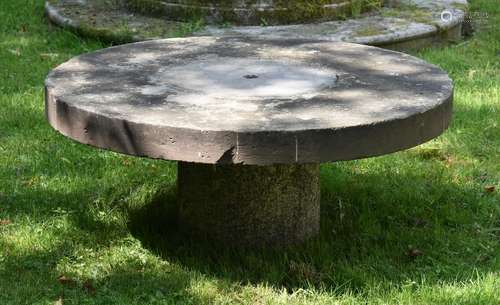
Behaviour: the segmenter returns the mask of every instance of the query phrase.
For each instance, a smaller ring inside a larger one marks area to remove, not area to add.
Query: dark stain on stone
[[[260,76],[251,74],[249,75],[245,75],[244,78],[249,79],[256,79]]]

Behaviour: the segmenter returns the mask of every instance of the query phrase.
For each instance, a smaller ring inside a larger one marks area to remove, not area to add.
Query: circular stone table
[[[238,38],[199,37],[195,38],[159,40],[118,46],[79,56],[55,68],[46,79],[46,115],[51,125],[63,134],[79,142],[126,154],[178,161],[178,184],[179,224],[190,234],[228,245],[244,247],[284,246],[304,241],[318,232],[320,215],[319,163],[382,155],[412,147],[436,137],[446,129],[451,119],[453,91],[452,83],[447,74],[438,68],[412,56],[373,47],[344,43],[331,43],[304,41],[261,41]]]

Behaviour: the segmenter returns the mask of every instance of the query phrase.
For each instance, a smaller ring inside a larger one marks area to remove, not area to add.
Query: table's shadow
[[[417,188],[439,190],[450,197],[468,199],[474,191],[461,188],[451,182],[443,181],[438,185],[434,182],[430,183],[425,177],[386,177],[381,174],[370,173],[351,177],[353,182],[358,179],[359,183],[344,183],[337,189],[333,186],[322,186],[321,231],[318,237],[301,246],[278,250],[236,250],[223,245],[215,245],[207,241],[194,240],[182,234],[176,221],[176,198],[174,186],[154,198],[150,203],[139,210],[130,213],[129,229],[134,237],[141,241],[142,245],[165,260],[177,262],[189,269],[234,282],[258,284],[263,283],[292,291],[300,288],[315,287],[338,291],[362,291],[370,282],[377,281],[384,282],[389,281],[397,286],[404,285],[409,279],[424,278],[431,282],[449,281],[453,282],[481,270],[487,271],[487,257],[476,265],[470,263],[470,258],[455,262],[443,257],[439,249],[440,245],[459,237],[454,230],[462,224],[451,218],[441,222],[439,229],[451,229],[445,234],[432,234],[434,217],[445,217],[445,210],[449,208],[448,198],[442,197],[436,204],[436,211],[428,210],[428,202],[412,202],[415,207],[408,209],[395,207],[394,203],[400,201],[404,204],[408,204],[408,195],[398,193],[398,188],[391,192],[386,189],[387,185],[373,188],[380,179],[390,179],[394,185],[413,185]],[[353,173],[341,170],[327,178],[328,182],[341,181]],[[436,275],[433,266],[450,270],[459,266],[461,270]],[[389,203],[387,198],[396,197]],[[423,198],[432,198],[424,193]]]
[[[474,217],[481,208],[477,203],[480,190],[473,188],[475,184],[455,183],[438,170],[428,168],[430,161],[414,166],[415,176],[410,176],[387,169],[376,171],[384,166],[392,166],[385,162],[361,173],[348,169],[357,165],[327,167],[327,178],[323,185],[322,218],[322,230],[319,239],[298,248],[265,253],[253,252],[234,252],[206,243],[191,242],[180,234],[175,225],[175,186],[149,201],[143,208],[128,213],[130,222],[127,230],[115,223],[101,222],[86,207],[92,203],[90,193],[113,188],[113,183],[103,186],[96,183],[94,189],[81,188],[73,192],[23,187],[6,203],[16,207],[12,213],[19,216],[36,214],[37,222],[49,221],[53,216],[52,210],[63,202],[63,208],[79,212],[69,214],[68,219],[80,232],[93,236],[77,242],[90,248],[95,246],[106,247],[118,239],[126,238],[129,232],[147,248],[168,262],[179,262],[185,269],[169,273],[151,272],[143,275],[126,268],[115,268],[102,282],[124,294],[129,293],[127,282],[140,282],[146,287],[168,286],[167,291],[186,292],[192,277],[199,272],[231,282],[268,283],[276,287],[291,289],[313,286],[330,288],[340,293],[345,289],[362,295],[371,283],[392,283],[396,288],[405,286],[409,279],[425,278],[428,284],[453,283],[462,279],[470,280],[493,270],[494,266],[485,255],[484,261],[473,261],[476,254],[459,249],[465,242],[450,245],[450,239],[456,241],[462,228],[470,231],[477,220],[481,225],[488,220]],[[66,232],[60,232],[61,240],[68,240],[57,246],[7,257],[5,263],[22,273],[33,272],[34,267],[45,281],[59,260],[72,255],[77,244],[69,239],[74,236]],[[465,133],[493,137],[492,129],[487,134],[467,124],[468,117],[481,118],[481,110],[458,105],[456,125]],[[65,179],[85,179],[103,174],[94,169],[108,161],[100,161],[89,170],[83,166],[64,175]],[[38,159],[41,168],[55,167],[54,154],[63,140],[52,142],[55,150],[49,150]],[[480,144],[464,142],[459,148],[464,155],[482,158],[484,153]],[[8,132],[7,136],[33,141],[46,130],[35,133],[15,129]],[[405,247],[411,245],[421,247],[425,242],[424,256],[413,259],[407,256]],[[468,234],[471,249],[478,249],[482,239],[474,240],[473,233]],[[462,214],[455,219],[445,212],[445,208],[463,210]],[[73,158],[95,154],[91,149],[80,152],[73,149]],[[448,232],[435,234],[432,229],[435,220]],[[404,205],[412,204],[412,209],[398,209],[395,203],[399,201]],[[54,178],[62,169],[42,173]],[[40,119],[35,112],[26,114],[36,122]],[[441,249],[450,250],[450,258],[440,253]],[[405,162],[412,162],[411,153],[403,157]],[[11,124],[10,118],[1,118],[2,124]],[[6,171],[10,170],[10,165],[3,164],[0,169]],[[415,230],[416,235],[406,234],[402,230]],[[409,184],[422,192],[409,191]],[[112,202],[108,205],[123,206],[122,202]],[[371,228],[364,226],[367,217]],[[417,221],[421,217],[427,224]],[[27,170],[26,176],[34,175]],[[432,153],[424,158],[433,158]],[[407,227],[400,224],[407,221]],[[129,208],[123,207],[126,214]],[[380,227],[375,231],[374,224]]]

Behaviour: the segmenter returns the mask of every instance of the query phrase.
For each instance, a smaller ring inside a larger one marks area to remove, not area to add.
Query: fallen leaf
[[[53,303],[53,305],[63,305],[63,300],[61,296],[60,298]]]
[[[96,291],[96,290],[93,286],[90,280],[88,280],[83,283],[83,287],[87,293],[91,295],[95,295]]]
[[[66,275],[62,275],[57,278],[57,280],[63,285],[74,285],[75,283],[75,281],[74,280],[70,278],[65,276]]]
[[[495,190],[495,186],[493,185],[486,185],[488,186],[484,186],[486,187],[484,188],[486,192],[491,193],[493,193]]]
[[[42,59],[53,59],[58,57],[60,55],[57,53],[41,53],[40,56]]]
[[[10,220],[6,219],[0,219],[0,226],[8,225],[12,223]]]
[[[411,258],[415,258],[423,255],[423,252],[420,250],[416,248],[410,247],[407,253],[407,256]]]

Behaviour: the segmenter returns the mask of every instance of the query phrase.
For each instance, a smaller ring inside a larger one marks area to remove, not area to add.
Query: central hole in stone
[[[244,75],[244,78],[249,79],[255,79],[259,77],[258,75],[252,74],[247,74],[249,75]]]

